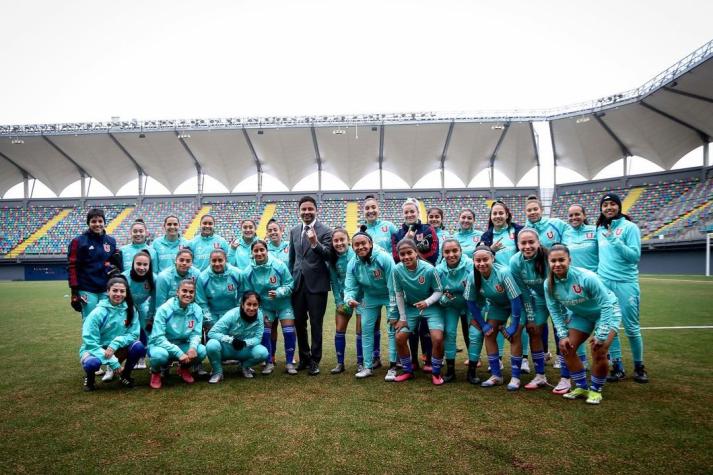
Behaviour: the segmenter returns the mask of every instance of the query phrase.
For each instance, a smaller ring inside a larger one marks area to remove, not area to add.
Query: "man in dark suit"
[[[311,196],[303,196],[298,203],[301,223],[291,229],[289,247],[289,268],[295,283],[292,298],[300,361],[298,369],[308,368],[310,375],[317,375],[322,354],[323,319],[327,303],[327,298],[330,287],[330,275],[328,265],[331,249],[332,230],[317,220],[317,210],[316,201]],[[307,333],[308,318],[311,332],[311,348]]]

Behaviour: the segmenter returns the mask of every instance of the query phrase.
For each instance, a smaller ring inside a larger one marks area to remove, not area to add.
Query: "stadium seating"
[[[215,233],[223,237],[229,242],[240,234],[240,223],[245,219],[250,219],[254,220],[256,225],[258,224],[262,213],[263,207],[258,205],[255,201],[229,201],[227,202],[205,203],[213,206],[210,213],[214,217],[216,222]]]
[[[135,208],[133,212],[124,220],[118,228],[114,230],[113,235],[117,241],[117,245],[122,246],[130,242],[130,229],[133,222],[139,218],[143,219],[146,224],[150,242],[151,240],[163,235],[163,222],[166,216],[171,215],[177,216],[181,225],[182,231],[186,229],[197,212],[199,208],[194,202],[161,202],[145,203]],[[130,204],[127,206],[134,206],[134,204]],[[66,220],[71,219],[69,215]]]
[[[619,195],[622,200],[624,200],[629,191],[621,188],[601,187],[590,186],[590,187],[574,190],[569,190],[557,195],[552,205],[551,217],[558,217],[566,222],[568,218],[568,209],[573,204],[578,204],[583,206],[589,218],[590,223],[593,225],[599,215],[599,202],[604,194],[610,192]]]
[[[16,208],[2,206],[0,209],[0,222],[4,224],[0,228],[0,255],[6,254],[12,249],[29,237],[36,230],[51,218],[57,214],[62,208],[56,207],[42,207]]]

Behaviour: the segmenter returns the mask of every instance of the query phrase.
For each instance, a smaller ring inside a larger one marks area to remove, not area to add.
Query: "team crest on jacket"
[[[235,289],[235,288],[234,284],[229,284],[227,288],[227,289],[229,292],[233,292]]]
[[[586,233],[586,238],[589,239],[593,239],[594,237],[594,233]]]
[[[193,329],[195,325],[195,320],[189,320],[188,323],[188,327],[189,329]]]
[[[621,235],[623,230],[621,229],[623,228],[618,228],[619,229],[616,229],[615,233],[618,237],[619,236]],[[105,246],[106,248],[106,245]]]
[[[478,241],[479,240],[477,236],[473,236],[472,241],[477,243]]]
[[[219,249],[220,247],[220,243],[218,242],[214,242],[213,245],[215,249]]]
[[[277,277],[275,275],[271,275],[269,281],[271,284],[275,284],[277,281]]]
[[[510,239],[513,240],[515,239],[515,237],[514,233],[510,233],[509,236]]]
[[[582,287],[578,284],[574,284],[572,287],[574,292],[577,294],[581,294],[582,292]]]
[[[381,228],[382,233],[383,232],[387,232],[388,231],[388,227],[385,225],[384,224]]]
[[[382,274],[380,269],[375,269],[373,272],[374,278],[376,279],[380,279]]]
[[[423,276],[419,276],[418,279],[419,284],[423,285],[424,283],[425,285],[425,277]]]
[[[504,291],[504,286],[501,284],[496,284],[495,289],[498,293],[503,293]]]
[[[288,252],[289,254],[289,247],[285,247],[283,251],[283,252],[287,254]]]
[[[417,241],[422,241],[424,237],[424,234],[422,233],[418,233],[420,234],[416,234],[415,237]]]
[[[549,239],[553,239],[554,237],[554,233],[552,231],[548,231],[546,234]]]
[[[104,243],[103,246],[105,252],[108,253],[111,251],[111,247],[110,244],[106,243]]]

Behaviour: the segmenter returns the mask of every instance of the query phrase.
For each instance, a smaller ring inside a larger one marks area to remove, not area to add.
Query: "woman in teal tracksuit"
[[[95,390],[95,373],[103,363],[114,371],[120,374],[120,383],[126,387],[133,387],[134,381],[131,377],[131,373],[138,360],[146,355],[145,347],[139,340],[139,322],[134,316],[133,300],[126,281],[121,277],[115,277],[110,279],[107,285],[107,299],[101,299],[84,321],[82,329],[82,344],[79,351],[80,361],[85,372],[84,391],[91,391]],[[122,370],[121,363],[124,359],[126,362]]]
[[[193,259],[192,252],[187,247],[177,252],[173,268],[168,268],[159,273],[156,280],[156,307],[160,307],[164,303],[175,295],[181,281],[185,279],[190,279],[196,281],[200,275],[200,271],[192,265]]]
[[[443,307],[445,330],[445,356],[447,369],[444,381],[449,382],[455,379],[455,365],[457,330],[459,322],[467,312],[466,304],[463,295],[469,276],[473,271],[473,261],[462,253],[462,247],[456,238],[447,238],[442,244],[442,253],[443,259],[437,267],[444,291],[439,303]],[[474,381],[474,374],[469,371],[469,381],[474,384],[480,383]],[[474,355],[472,367],[475,368],[478,356]],[[466,346],[469,346],[469,339],[466,339]],[[469,361],[469,370],[471,365]]]
[[[201,343],[202,335],[202,312],[199,306],[194,302],[195,294],[195,281],[191,279],[184,279],[179,284],[175,295],[157,309],[149,342],[148,355],[150,359],[151,369],[150,387],[154,389],[161,389],[163,376],[168,374],[169,364],[173,361],[180,362],[176,373],[188,384],[193,384],[195,381],[190,371],[191,367],[200,364],[206,356],[205,346]]]
[[[391,319],[394,315],[390,312],[392,285],[392,274],[394,263],[391,255],[374,244],[366,226],[362,225],[360,230],[352,237],[352,245],[356,257],[350,260],[347,268],[344,285],[344,301],[351,309],[357,309],[357,313],[361,322],[363,353],[363,367],[355,376],[360,379],[368,377],[373,375],[373,350],[377,335],[381,335],[378,326],[382,307],[387,309],[387,314]],[[395,322],[392,318],[387,325],[387,330],[389,346],[389,368],[384,381],[394,381],[396,374],[396,366],[397,360],[395,338]]]
[[[436,231],[439,243],[441,244],[441,252],[439,255],[438,263],[442,262],[443,258],[442,253],[443,242],[450,237],[450,233],[446,229],[444,225],[444,213],[442,209],[437,207],[432,207],[427,209],[427,221]]]
[[[155,309],[155,299],[156,281],[157,277],[153,272],[153,263],[147,249],[139,251],[134,255],[130,270],[126,270],[123,274],[128,283],[135,309],[138,314],[138,319],[140,327],[140,340],[145,347],[148,345],[148,336],[151,331]],[[136,369],[146,369],[145,363],[142,357],[136,365]]]
[[[515,391],[519,389],[522,357],[522,345],[520,336],[522,332],[521,313],[522,305],[521,290],[515,281],[508,267],[495,263],[495,255],[489,246],[482,244],[475,249],[473,270],[463,294],[473,319],[470,338],[471,344],[469,351],[474,357],[480,354],[484,335],[491,371],[491,377],[482,383],[481,387],[490,387],[502,384],[503,380],[501,371],[497,340],[497,335],[500,331],[511,342],[511,379],[507,386],[508,391]],[[487,321],[482,317],[482,309],[486,309]],[[509,318],[511,323],[506,327]]]
[[[156,273],[159,273],[166,269],[171,269],[174,265],[176,257],[179,250],[188,247],[188,241],[180,235],[180,223],[178,218],[173,215],[169,215],[164,220],[163,228],[164,228],[164,236],[158,238],[153,241],[152,246],[156,255]]]
[[[189,242],[188,247],[193,252],[194,260],[193,265],[201,271],[207,269],[210,265],[211,252],[216,249],[221,249],[228,254],[229,248],[227,241],[222,237],[214,233],[215,223],[214,216],[207,214],[202,217],[200,222],[201,230],[200,234],[196,236]]]
[[[550,250],[548,258],[551,271],[545,284],[545,299],[559,336],[559,345],[570,369],[575,388],[563,396],[568,399],[586,398],[588,404],[600,404],[602,399],[601,391],[606,381],[608,367],[607,351],[618,330],[621,317],[617,299],[613,292],[604,285],[596,274],[585,269],[572,266],[568,246],[555,244]],[[585,369],[575,351],[592,335],[590,342],[593,358],[591,384],[587,386]]]
[[[262,345],[268,349],[268,360],[262,374],[270,374],[274,369],[274,357],[277,340],[277,329],[278,321],[281,326],[285,345],[286,367],[286,372],[294,376],[297,372],[293,363],[296,339],[294,315],[290,299],[294,286],[294,282],[292,276],[287,267],[281,260],[271,257],[267,250],[267,244],[262,240],[256,240],[252,245],[252,257],[250,266],[245,274],[246,287],[260,294],[261,308],[264,318]]]
[[[379,204],[375,196],[369,194],[365,199],[363,205],[363,213],[366,223],[366,232],[371,236],[373,243],[377,245],[383,250],[389,253],[392,253],[392,246],[391,235],[398,233],[398,228],[390,221],[380,219],[380,213]]]
[[[346,230],[337,227],[332,233],[332,247],[333,251],[330,255],[329,267],[331,287],[335,305],[335,337],[334,341],[337,364],[329,373],[334,374],[339,374],[345,371],[344,361],[346,345],[346,331],[353,312],[352,308],[347,305],[344,299],[344,290],[348,264],[355,254],[349,244],[349,236]],[[356,348],[358,369],[357,373],[363,369],[362,341],[361,322],[357,318],[356,339]]]
[[[141,250],[146,250],[148,253],[152,261],[156,261],[156,253],[153,247],[151,247],[146,243],[147,237],[147,229],[143,219],[136,219],[131,226],[130,231],[131,243],[121,247],[120,251],[122,263],[122,271],[131,271],[134,256]]]
[[[267,237],[268,251],[271,257],[278,259],[287,265],[289,261],[289,242],[282,239],[282,227],[274,218],[269,220],[266,230]]]
[[[598,249],[596,233],[596,227],[588,223],[586,213],[583,206],[579,204],[572,204],[568,210],[568,217],[569,225],[565,230],[563,236],[562,243],[567,245],[571,256],[572,264],[575,267],[581,267],[596,273],[598,268]]]
[[[203,324],[204,340],[213,325],[228,311],[238,307],[243,294],[247,289],[244,275],[235,268],[227,263],[227,257],[225,251],[221,248],[216,248],[210,254],[210,266],[201,272],[196,284],[196,302],[201,308],[203,312]]]
[[[643,353],[643,341],[639,325],[640,309],[640,291],[638,279],[638,265],[641,254],[641,234],[637,225],[626,215],[622,213],[621,199],[612,192],[602,197],[600,204],[601,213],[596,224],[596,232],[599,255],[598,275],[604,283],[617,297],[621,310],[624,329],[629,341],[634,362],[634,380],[639,383],[648,383],[649,379],[644,366]],[[612,361],[612,370],[608,380],[614,382],[625,378],[620,342],[617,335],[612,343],[610,350]]]
[[[245,271],[249,268],[252,257],[251,245],[258,240],[256,233],[256,223],[251,219],[242,220],[241,227],[241,235],[237,237],[231,242],[228,254],[228,262],[232,265],[236,267],[241,271]]]
[[[241,362],[243,377],[251,379],[254,373],[252,367],[268,358],[270,352],[260,343],[263,335],[264,320],[262,312],[259,307],[261,300],[259,295],[253,291],[248,291],[243,294],[240,306],[231,310],[222,316],[209,332],[209,340],[206,346],[207,354],[213,370],[209,383],[216,384],[223,380],[222,360],[237,360]]]
[[[404,238],[396,246],[395,250],[400,260],[392,272],[393,280],[393,291],[399,319],[395,327],[397,331],[396,339],[398,355],[402,365],[403,372],[395,378],[395,382],[402,382],[413,378],[413,366],[408,344],[409,334],[417,328],[421,318],[427,322],[432,343],[432,384],[441,386],[444,382],[440,374],[442,365],[443,351],[443,335],[444,325],[442,307],[437,303],[443,294],[443,289],[438,272],[429,262],[420,258],[416,243],[408,238]]]
[[[481,241],[482,232],[474,229],[475,215],[473,210],[466,208],[461,211],[459,215],[459,229],[455,232],[453,236],[460,243],[463,255],[471,259],[472,259],[476,246]]]

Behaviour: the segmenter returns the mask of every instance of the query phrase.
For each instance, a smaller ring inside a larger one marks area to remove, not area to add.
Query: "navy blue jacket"
[[[106,292],[106,286],[109,279],[108,273],[120,258],[116,245],[115,239],[105,233],[99,235],[88,231],[74,238],[69,245],[68,256],[68,274],[69,286],[74,290],[81,290],[96,293]]]
[[[438,260],[439,256],[440,245],[436,231],[431,225],[423,224],[418,220],[415,225],[415,239],[420,257],[428,261],[435,266]],[[392,253],[395,263],[401,262],[397,250],[397,245],[406,235],[409,230],[410,226],[404,223],[392,237]]]
[[[491,225],[483,234],[481,237],[480,242],[489,246],[493,245],[493,228]],[[520,231],[525,227],[515,223],[510,223],[514,230],[515,241],[517,244],[518,235]]]

